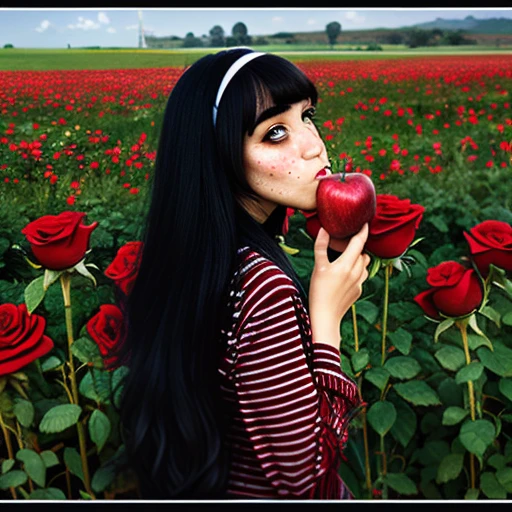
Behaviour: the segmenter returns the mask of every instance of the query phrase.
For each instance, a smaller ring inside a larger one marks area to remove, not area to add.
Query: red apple
[[[319,183],[316,194],[318,219],[321,225],[333,238],[342,239],[349,237],[357,233],[365,223],[369,223],[375,215],[376,209],[376,194],[374,184],[369,177],[361,173],[336,173],[319,179]]]

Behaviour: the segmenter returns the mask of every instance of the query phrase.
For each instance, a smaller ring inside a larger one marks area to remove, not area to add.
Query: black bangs
[[[254,129],[257,116],[269,107],[276,105],[289,105],[309,98],[315,106],[318,95],[315,86],[304,73],[291,62],[271,54],[268,54],[257,58],[246,65],[233,80],[233,90],[247,91],[243,98],[243,131],[251,135]]]

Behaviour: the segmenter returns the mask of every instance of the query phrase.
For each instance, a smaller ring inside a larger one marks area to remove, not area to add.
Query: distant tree
[[[210,36],[210,46],[213,47],[224,47],[225,45],[224,29],[220,26],[219,25],[215,25],[209,32]]]
[[[9,44],[5,44],[3,48],[6,49],[14,48],[14,46],[12,44],[8,43]]]
[[[335,21],[326,25],[326,32],[328,39],[328,41],[332,48],[336,42],[337,38],[341,32],[341,24]]]
[[[459,31],[454,31],[448,32],[444,35],[443,42],[444,44],[454,46],[473,44],[476,44],[476,42],[470,39],[466,38],[462,30],[457,30]]]
[[[293,39],[295,36],[295,34],[287,32],[279,32],[275,34],[267,37],[278,39]]]
[[[420,29],[414,28],[408,32],[407,37],[408,41],[407,43],[410,48],[414,48],[424,46],[429,46],[431,39],[432,35],[431,31]]]
[[[265,37],[259,36],[254,39],[253,44],[256,46],[268,45],[269,44],[268,40]]]
[[[197,47],[202,47],[203,45],[202,41],[198,38],[194,36],[193,32],[188,32],[183,40],[182,47],[186,48]]]
[[[232,37],[235,41],[235,44],[231,46],[246,46],[251,44],[252,40],[251,36],[248,35],[248,30],[246,25],[241,22],[237,22],[232,28]]]

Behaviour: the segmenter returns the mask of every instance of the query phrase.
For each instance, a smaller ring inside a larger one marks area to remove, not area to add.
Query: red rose
[[[51,270],[64,270],[72,267],[81,261],[89,247],[89,241],[91,233],[97,226],[97,221],[87,227],[81,223],[86,214],[81,212],[75,212],[65,211],[56,216],[50,215],[43,216],[30,223],[21,231],[26,237],[31,246],[32,252],[42,266]]]
[[[424,212],[424,207],[417,204],[411,204],[410,199],[400,199],[395,195],[377,194],[376,214],[369,224],[369,235],[364,248],[379,258],[388,259],[396,258],[404,253],[414,239],[417,228],[418,228]]]
[[[321,227],[317,212],[316,211],[300,211],[306,219],[306,232],[315,240]]]
[[[114,259],[103,273],[117,284],[126,295],[129,295],[132,289],[135,280],[138,273],[140,256],[143,244],[142,242],[135,241],[133,242],[128,242],[119,249]]]
[[[54,347],[54,343],[48,336],[44,335],[46,321],[44,317],[34,314],[29,315],[25,303],[17,305],[8,303],[0,305],[0,376],[13,373],[46,354]]]
[[[484,278],[489,274],[489,265],[492,264],[507,271],[512,271],[512,228],[509,223],[493,220],[486,220],[470,229],[469,233],[465,232],[463,233],[469,245],[471,255],[476,266]]]
[[[99,347],[100,352],[104,359],[105,367],[109,370],[113,370],[118,366],[117,361],[117,357],[111,355],[112,350],[118,348],[123,338],[123,315],[120,309],[116,305],[106,304],[102,304],[99,311],[87,322],[86,327],[89,334]]]
[[[441,319],[440,313],[447,317],[458,317],[468,315],[481,304],[483,297],[481,281],[474,269],[469,269],[454,261],[447,261],[427,270],[427,282],[432,288],[417,295],[414,299],[430,318]]]

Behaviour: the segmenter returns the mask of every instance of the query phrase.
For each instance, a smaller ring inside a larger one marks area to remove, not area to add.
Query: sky
[[[463,19],[470,14],[478,19],[502,17],[512,19],[512,8],[494,9],[469,8],[459,9],[420,8],[416,9],[394,8],[385,9],[367,8],[334,9],[330,8],[289,8],[260,8],[174,9],[153,8],[141,10],[145,33],[159,37],[175,35],[181,38],[191,31],[198,37],[208,34],[213,25],[221,25],[227,36],[236,22],[244,22],[251,36],[269,35],[279,32],[300,32],[323,31],[329,22],[338,21],[344,31],[379,28],[395,28],[432,21],[439,17],[446,19]],[[90,46],[138,47],[139,8],[127,8],[30,9],[0,8],[0,48],[9,43],[18,48],[58,48]]]

